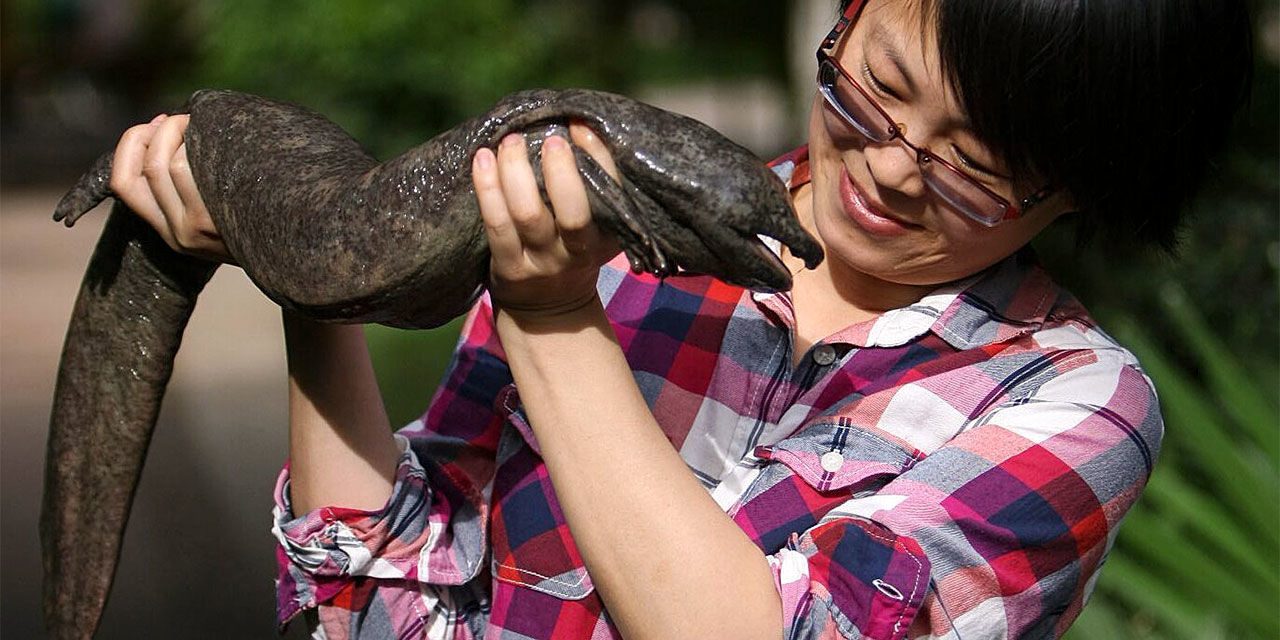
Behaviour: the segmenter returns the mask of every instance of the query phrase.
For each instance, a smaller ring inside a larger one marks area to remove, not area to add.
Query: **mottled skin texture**
[[[187,153],[200,193],[231,254],[263,292],[280,305],[316,319],[421,328],[440,325],[468,310],[486,280],[489,256],[470,174],[473,151],[515,131],[525,133],[536,165],[545,135],[565,132],[569,119],[581,119],[596,130],[613,155],[623,179],[615,183],[587,154],[576,151],[596,221],[619,239],[634,268],[665,276],[687,272],[708,273],[757,290],[789,289],[791,276],[755,236],[777,237],[812,268],[823,258],[819,245],[797,224],[783,185],[755,156],[700,123],[617,95],[581,90],[512,93],[483,116],[466,122],[381,165],[335,124],[301,107],[226,91],[198,91],[188,103]],[[54,399],[41,521],[47,623],[54,638],[87,638],[94,634],[112,581],[131,501],[182,333],[199,293],[218,265],[172,252],[147,225],[117,202],[87,270],[68,332]],[[63,199],[53,216],[69,224],[109,195],[110,155],[105,155]]]

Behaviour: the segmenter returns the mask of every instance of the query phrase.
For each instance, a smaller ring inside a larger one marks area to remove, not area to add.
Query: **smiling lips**
[[[923,228],[918,225],[907,223],[888,216],[868,203],[866,197],[854,184],[847,169],[842,167],[840,179],[840,192],[841,200],[845,213],[861,228],[869,234],[880,236],[895,236],[904,234],[912,230],[917,230]]]

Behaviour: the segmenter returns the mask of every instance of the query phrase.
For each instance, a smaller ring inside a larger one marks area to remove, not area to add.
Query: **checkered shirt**
[[[788,294],[756,294],[707,277],[655,278],[631,274],[621,258],[601,270],[599,292],[634,376],[658,423],[690,468],[725,511],[760,548],[781,597],[785,638],[1035,638],[1060,636],[1084,606],[1125,514],[1146,485],[1164,430],[1153,388],[1131,354],[1098,329],[1082,307],[1022,253],[964,281],[940,288],[909,306],[846,328],[813,346],[793,365],[794,312]],[[576,548],[512,381],[486,296],[469,315],[450,367],[426,414],[396,434],[403,451],[390,501],[378,511],[325,508],[295,517],[290,508],[287,467],[277,483],[273,530],[278,540],[280,626],[303,613],[318,638],[619,638]],[[774,170],[794,187],[806,179],[804,148],[775,162]],[[698,541],[689,540],[688,554],[700,553]]]

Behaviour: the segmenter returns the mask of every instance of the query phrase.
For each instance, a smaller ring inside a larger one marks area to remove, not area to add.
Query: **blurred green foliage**
[[[571,12],[568,5],[542,10],[510,0],[490,0],[474,3],[392,1],[292,0],[266,3],[253,0],[226,0],[200,3],[195,17],[201,22],[199,51],[203,66],[198,77],[201,85],[227,87],[300,103],[328,115],[380,155],[401,151],[485,108],[506,92],[531,86],[576,84],[599,75],[598,66],[589,60],[559,59],[564,50],[595,50],[594,34],[588,27],[595,18],[590,5]]]
[[[637,83],[676,78],[686,81],[708,75],[770,74],[779,79],[786,70],[781,30],[775,27],[786,15],[782,4],[710,0],[669,5],[629,1],[581,3],[570,0],[494,0],[463,4],[438,0],[282,0],[268,3],[251,0],[221,0],[195,3],[192,16],[201,64],[196,75],[182,80],[181,94],[202,86],[226,87],[296,102],[320,111],[344,127],[380,157],[399,152],[460,121],[481,112],[506,93],[526,88],[580,86],[623,92]],[[722,23],[728,9],[736,16],[732,26]]]
[[[365,331],[379,386],[384,398],[388,415],[393,426],[400,427],[420,417],[427,407],[434,391],[442,379],[462,327],[462,319],[457,319],[443,327],[425,331],[412,331],[367,324]]]

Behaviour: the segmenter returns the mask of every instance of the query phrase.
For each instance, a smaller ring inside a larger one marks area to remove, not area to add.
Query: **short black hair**
[[[1077,210],[1077,228],[1083,239],[1101,235],[1119,246],[1154,245],[1171,250],[1186,205],[1202,182],[1211,157],[1226,140],[1234,115],[1247,96],[1253,62],[1251,28],[1244,0],[920,0],[922,18],[938,25],[938,47],[944,74],[970,119],[974,133],[1003,158],[1015,178],[1028,184],[1039,178],[1068,192]]]

